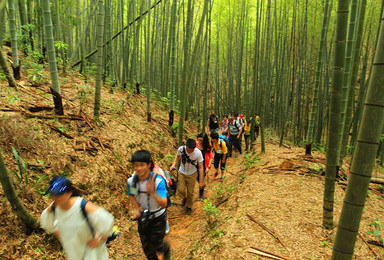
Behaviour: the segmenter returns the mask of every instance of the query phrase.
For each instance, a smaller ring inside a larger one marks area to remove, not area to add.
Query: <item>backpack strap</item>
[[[87,215],[85,208],[85,204],[86,205],[88,201],[84,199],[82,199],[80,206],[82,214],[84,217],[91,231],[93,237],[95,234],[95,233],[94,229],[90,223],[90,222]],[[55,217],[55,211],[56,207],[54,206],[54,202],[53,204],[52,202],[51,207],[52,212],[54,215]]]
[[[184,147],[183,145],[182,156],[184,156],[186,159],[186,163],[189,163],[196,166],[196,160],[191,160],[186,151],[185,145]]]
[[[84,199],[83,198],[80,205],[81,211],[82,213],[87,222],[88,225],[91,231],[93,237],[95,234],[95,233],[94,229],[91,224],[89,220],[86,212],[85,207],[88,201]]]

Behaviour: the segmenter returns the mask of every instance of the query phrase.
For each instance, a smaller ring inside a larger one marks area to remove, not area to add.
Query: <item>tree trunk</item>
[[[52,89],[56,92],[52,93],[53,95],[53,99],[55,106],[55,110],[56,114],[60,115],[64,114],[61,100],[57,99],[57,96],[60,96],[61,94],[56,59],[56,54],[55,50],[53,34],[52,29],[52,21],[51,17],[50,4],[49,0],[42,0],[43,9],[44,17],[44,23],[47,43],[48,49],[48,55],[50,75],[51,75]]]
[[[99,12],[97,22],[98,22],[97,27],[97,41],[98,51],[96,63],[96,89],[95,94],[94,115],[95,119],[99,119],[100,113],[101,92],[101,88],[103,83],[103,46],[104,24],[104,9],[103,0],[98,0],[98,4]]]
[[[12,87],[16,88],[17,86],[17,84],[10,71],[8,67],[2,52],[2,47],[0,50],[0,65],[7,79],[9,86]],[[0,37],[2,38],[2,34]]]
[[[16,34],[16,19],[14,1],[16,0],[8,0],[9,14],[9,28],[11,37],[12,53],[12,66],[14,74],[14,78],[17,80],[21,79],[20,78],[20,66],[18,52],[18,48]]]
[[[7,169],[6,169],[2,155],[0,150],[0,181],[3,188],[4,192],[14,211],[24,222],[27,226],[28,228],[33,229],[37,229],[39,226],[35,218],[28,213],[24,206],[19,199],[16,192],[14,187],[8,175]]]
[[[150,95],[152,86],[151,86],[150,59],[150,51],[151,47],[150,42],[151,44],[150,38],[151,38],[150,34],[151,8],[151,0],[148,0],[148,12],[147,19],[148,17],[147,24],[147,31],[145,47],[145,79],[146,85],[147,105],[147,121],[150,122],[151,120],[150,116],[151,114],[151,108],[150,103],[151,99]]]
[[[323,56],[324,46],[326,43],[326,31],[328,18],[329,0],[325,0],[324,7],[322,23],[321,35],[319,45],[316,70],[315,79],[315,83],[313,89],[313,93],[311,110],[309,124],[307,134],[306,155],[311,155],[311,146],[313,142],[314,132],[315,119],[318,114],[318,107],[319,93],[321,82],[321,77],[322,73],[321,72],[323,64]]]
[[[335,180],[338,173],[338,167],[340,151],[339,138],[339,125],[341,106],[341,91],[343,79],[343,72],[345,52],[346,31],[348,20],[348,0],[339,0],[338,2],[336,36],[335,52],[334,71],[332,85],[332,93],[330,107],[330,115],[328,127],[327,147],[326,164],[326,169],[323,208],[323,226],[328,229],[333,229],[333,208],[334,200]]]
[[[370,181],[380,138],[384,124],[384,85],[382,84],[384,81],[384,11],[381,15],[381,25],[370,82],[369,84],[367,97],[365,102],[362,120],[359,130],[359,135],[354,153],[349,179],[343,206],[339,222],[332,258],[336,260],[352,259],[356,240],[358,232]]]
[[[356,31],[355,27],[358,15],[357,15],[359,7],[358,6],[358,0],[352,0],[351,5],[351,14],[349,20],[348,32],[344,67],[344,71],[342,93],[341,108],[339,136],[340,148],[339,165],[343,165],[342,164],[346,151],[346,146],[348,142],[349,138],[350,128],[350,117],[347,122],[346,116],[349,101],[354,103],[354,97],[351,97],[351,101],[349,97],[351,91],[351,69],[354,62],[352,58],[353,50],[355,45],[356,37]]]

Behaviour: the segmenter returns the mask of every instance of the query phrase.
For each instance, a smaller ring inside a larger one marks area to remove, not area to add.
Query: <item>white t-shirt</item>
[[[185,175],[191,175],[197,171],[196,165],[198,165],[198,163],[203,162],[203,157],[201,151],[197,148],[196,147],[192,153],[188,153],[185,147],[186,146],[180,146],[177,151],[177,155],[180,156],[181,156],[181,161],[179,171]],[[183,156],[184,152],[190,159],[190,160],[195,162],[195,164],[193,164],[187,161],[188,162],[183,163]]]
[[[160,207],[153,196],[149,196],[146,194],[147,188],[148,178],[143,181],[138,180],[137,178],[137,182],[134,186],[133,179],[134,181],[134,175],[138,173],[134,172],[131,177],[127,181],[128,191],[128,195],[133,196],[137,196],[136,199],[139,205],[144,209],[149,209],[150,212],[155,212],[154,216],[157,217],[163,214],[166,209]],[[155,181],[156,187],[156,191],[161,198],[167,198],[166,184],[164,179],[157,174]],[[154,177],[149,176],[152,178]]]
[[[87,242],[93,238],[90,228],[81,210],[81,205],[82,198],[78,197],[70,210],[62,210],[59,206],[55,208],[55,213],[49,213],[48,209],[50,206],[43,211],[40,218],[41,227],[50,233],[52,233],[58,230],[60,235],[60,240],[68,260],[77,260],[81,259],[88,260],[105,260],[109,259],[106,245],[105,244],[93,249],[87,246]],[[94,213],[87,213],[88,219],[95,231],[100,233],[106,236],[112,233],[112,231],[114,220],[113,216],[103,208],[99,207]]]

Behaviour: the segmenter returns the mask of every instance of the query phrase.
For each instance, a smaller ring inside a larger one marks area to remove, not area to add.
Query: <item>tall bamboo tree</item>
[[[353,62],[353,51],[356,39],[356,23],[358,15],[358,8],[359,0],[351,0],[351,11],[349,19],[348,33],[347,38],[345,59],[343,80],[342,93],[341,107],[340,124],[339,134],[340,134],[339,140],[340,144],[340,154],[339,163],[341,167],[342,163],[346,149],[347,139],[349,139],[350,126],[350,122],[346,122],[346,117],[349,99],[349,94],[351,91],[351,70]]]
[[[363,38],[363,32],[365,16],[366,10],[367,0],[362,0],[360,6],[359,17],[357,27],[356,38],[356,42],[354,47],[353,56],[354,54],[353,61],[354,61],[352,67],[350,85],[350,90],[348,99],[348,105],[346,115],[345,123],[345,127],[349,126],[352,122],[352,114],[354,107],[354,103],[353,101],[355,97],[355,86],[357,82],[357,79],[360,62],[359,62],[361,54],[361,45]],[[347,136],[350,136],[345,134],[346,130],[345,128],[344,132],[343,141],[342,145],[348,145],[348,140]],[[353,147],[352,141],[356,131],[355,128],[352,133],[351,142],[351,146]],[[356,107],[355,117],[357,120],[359,114]],[[362,87],[360,84],[360,88]]]
[[[1,47],[0,52],[0,66],[2,69],[5,75],[7,80],[10,87],[12,87],[16,88],[17,86],[17,84],[14,78],[9,69],[5,59]]]
[[[321,75],[322,75],[321,71],[323,64],[323,56],[324,46],[326,43],[326,31],[328,18],[329,0],[325,0],[324,3],[323,13],[322,24],[320,39],[318,53],[316,70],[315,79],[313,90],[312,103],[309,123],[307,135],[306,154],[311,155],[311,146],[313,142],[314,134],[315,119],[317,115],[318,109],[318,105],[319,93],[321,82]]]
[[[326,163],[326,170],[324,190],[323,209],[323,226],[328,229],[333,228],[333,211],[335,183],[336,176],[338,172],[340,150],[339,135],[339,124],[341,108],[341,91],[343,79],[343,72],[345,53],[346,36],[348,20],[349,0],[339,0],[337,10],[336,38],[335,45],[335,57],[332,84],[332,93],[330,107],[330,114],[328,126]]]
[[[3,157],[0,150],[0,182],[7,198],[16,214],[24,221],[28,228],[32,229],[36,229],[40,226],[36,220],[33,216],[29,214],[22,203],[18,197],[15,189],[13,184],[10,179],[6,168],[4,162]]]
[[[49,68],[51,77],[51,81],[52,85],[51,90],[55,107],[55,113],[59,115],[63,115],[64,114],[62,102],[61,93],[59,82],[58,72],[57,67],[56,56],[52,26],[52,21],[51,17],[50,4],[49,0],[42,0],[44,19],[44,24],[46,37],[48,57],[49,63]]]
[[[3,43],[3,37],[5,30],[4,11],[6,10],[0,5],[0,66],[2,69],[5,75],[7,80],[10,87],[17,87],[17,84],[14,78],[9,69],[2,51]],[[4,4],[5,2],[5,0],[4,0]]]
[[[151,69],[150,58],[150,48],[151,50],[150,41],[151,43],[150,38],[151,38],[150,33],[151,11],[151,0],[148,0],[148,4],[147,27],[147,31],[145,47],[145,78],[146,84],[147,104],[147,121],[150,122],[151,120],[151,115],[150,96],[152,87],[151,84],[151,74],[150,67]]]
[[[185,30],[186,30],[184,38],[184,43],[183,48],[184,52],[183,69],[181,83],[181,88],[180,92],[184,94],[187,89],[187,79],[189,71],[189,64],[190,54],[189,56],[190,48],[190,44],[192,37],[192,23],[193,19],[192,0],[188,0],[187,9],[187,17]],[[179,120],[178,131],[178,142],[180,146],[183,142],[183,138],[184,120],[186,112],[186,106],[187,106],[186,102],[187,100],[186,95],[181,95],[181,111]]]
[[[354,154],[349,178],[346,193],[340,218],[335,243],[333,249],[332,259],[339,260],[352,259],[355,244],[365,203],[375,161],[376,153],[378,149],[380,137],[384,126],[384,31],[384,11],[381,15],[381,26],[370,80],[361,124],[359,130],[357,145]]]
[[[98,5],[99,11],[97,21],[97,47],[96,72],[96,85],[95,96],[94,111],[94,115],[95,119],[98,119],[100,114],[101,91],[102,86],[103,82],[103,46],[104,24],[104,7],[103,0],[98,0]]]
[[[18,48],[16,34],[16,23],[15,4],[14,0],[8,0],[9,18],[9,29],[11,37],[12,55],[12,66],[14,74],[14,78],[18,80],[19,78],[20,80],[20,65],[19,61]]]
[[[174,116],[176,97],[175,93],[176,87],[176,57],[177,43],[176,41],[177,37],[176,33],[177,17],[177,0],[173,0],[171,12],[170,36],[170,106],[169,121],[169,125],[172,126],[174,122]]]
[[[3,0],[4,2],[4,4],[0,3],[0,46],[2,49],[3,43],[3,37],[2,37],[4,34],[6,30],[5,13],[5,8],[3,8],[3,5],[5,5],[5,0]]]

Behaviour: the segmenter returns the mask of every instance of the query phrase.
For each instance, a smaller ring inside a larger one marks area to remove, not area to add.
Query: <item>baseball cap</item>
[[[45,195],[49,194],[56,195],[61,195],[68,191],[72,190],[72,183],[64,176],[56,176],[52,178],[47,189],[45,193]]]

